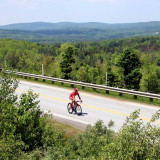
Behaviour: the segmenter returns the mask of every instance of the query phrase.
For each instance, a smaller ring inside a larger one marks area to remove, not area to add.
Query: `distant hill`
[[[39,22],[27,23],[9,24],[11,25],[0,26],[0,39],[7,38],[25,40],[37,42],[42,43],[55,43],[64,42],[85,41],[96,41],[110,39],[120,38],[124,38],[138,36],[147,36],[160,35],[160,22],[156,21],[155,22],[151,22],[131,23],[114,24],[102,23],[95,22],[81,23],[73,23],[69,22],[53,23]]]
[[[158,21],[154,21],[156,22],[148,22],[130,23],[117,23],[113,24],[105,23],[94,22],[82,23],[64,22],[56,23],[38,22],[28,23],[22,23],[12,24],[1,26],[0,25],[0,29],[15,30],[25,30],[29,31],[46,30],[53,30],[62,29],[60,30],[67,29],[75,29],[75,27],[79,29],[85,28],[104,29],[136,29],[134,28],[141,29],[149,29],[150,26],[150,29],[158,29],[160,26],[160,22]]]
[[[1,26],[0,25],[0,29],[17,30],[27,30],[29,31],[44,30],[67,29],[71,29],[72,27],[72,29],[76,27],[77,28],[101,28],[110,27],[111,25],[112,24],[100,23],[96,22],[80,23],[65,22],[55,23],[39,22],[35,22],[31,23],[22,23],[12,24]]]

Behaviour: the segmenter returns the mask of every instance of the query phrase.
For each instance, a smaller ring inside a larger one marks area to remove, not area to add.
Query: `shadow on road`
[[[78,116],[84,116],[89,114],[87,113],[83,113],[79,114],[77,113]]]

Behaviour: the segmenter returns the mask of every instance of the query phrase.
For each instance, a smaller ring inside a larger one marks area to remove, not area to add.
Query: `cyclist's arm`
[[[80,95],[78,93],[78,96],[81,102],[82,102]]]

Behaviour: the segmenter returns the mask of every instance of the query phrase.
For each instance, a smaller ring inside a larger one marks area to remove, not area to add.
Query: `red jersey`
[[[76,97],[74,96],[79,95],[79,93],[74,91],[74,92],[71,93],[69,97],[69,98],[73,98],[73,96]]]

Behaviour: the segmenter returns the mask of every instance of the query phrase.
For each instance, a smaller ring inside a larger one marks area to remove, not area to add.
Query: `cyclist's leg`
[[[76,102],[74,95],[72,99],[72,104],[73,108],[75,108]]]
[[[76,99],[73,104],[74,110],[76,110],[77,104]]]
[[[71,101],[71,107],[73,107],[73,97],[69,96],[69,98]]]
[[[71,105],[73,108],[74,106],[74,102],[72,98]]]

